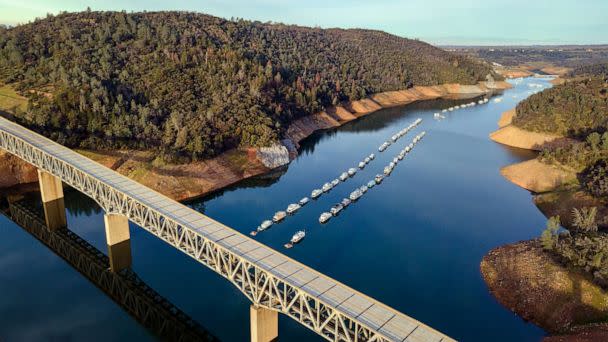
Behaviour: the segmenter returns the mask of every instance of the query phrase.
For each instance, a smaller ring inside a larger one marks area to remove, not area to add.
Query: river
[[[445,113],[447,119],[435,120],[433,115],[438,109],[469,101],[436,100],[383,110],[332,130],[316,133],[303,142],[300,156],[287,167],[272,174],[250,179],[200,200],[187,204],[244,233],[248,233],[262,221],[329,181],[373,152],[377,156],[366,168],[281,223],[258,235],[256,239],[459,340],[466,341],[539,341],[545,333],[539,328],[524,321],[497,303],[489,293],[478,269],[483,256],[493,247],[535,237],[541,233],[546,219],[532,203],[530,194],[505,180],[498,171],[503,166],[533,157],[532,153],[501,146],[489,140],[488,134],[496,128],[501,113],[512,108],[540,84],[550,88],[548,79],[528,78],[514,83],[515,87],[503,93],[501,101]],[[70,265],[5,216],[0,217],[0,340],[154,340],[154,335]],[[244,341],[249,339],[249,302],[228,281],[131,224],[133,270],[144,282],[223,341]],[[102,251],[106,252],[102,213],[95,203],[76,191],[66,191],[69,229]],[[318,223],[319,214],[374,177],[421,130],[428,132],[425,137],[383,183],[367,192],[361,199],[324,225]],[[321,340],[317,335],[282,315],[278,324],[282,341]],[[383,153],[377,151],[378,145],[417,118],[423,118],[423,123]],[[295,231],[306,228],[306,238],[292,249],[286,251],[283,246]],[[26,197],[26,203],[33,207],[39,206],[36,194]]]

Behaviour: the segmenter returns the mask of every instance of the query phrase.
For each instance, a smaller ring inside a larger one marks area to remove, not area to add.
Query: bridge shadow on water
[[[79,236],[67,228],[50,231],[46,225],[42,208],[33,201],[25,199],[20,195],[8,195],[0,194],[0,212],[14,223],[43,244],[86,278],[157,338],[164,341],[220,341],[210,332],[141,280],[135,272],[130,269],[125,269],[119,272],[111,272],[109,257],[94,247]],[[84,213],[92,210],[90,204],[85,203],[75,208],[68,209],[75,213]]]

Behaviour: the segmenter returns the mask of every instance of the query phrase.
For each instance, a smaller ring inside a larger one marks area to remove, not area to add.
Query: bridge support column
[[[46,224],[49,230],[54,230],[66,227],[67,223],[65,209],[63,190],[61,180],[51,174],[41,170],[38,170],[38,176],[41,195],[44,211]]]
[[[108,249],[108,255],[110,264],[110,268],[113,273],[131,267],[131,258],[130,237],[128,219],[126,216],[118,214],[106,214],[104,217],[106,237]]]
[[[278,312],[264,308],[255,305],[251,305],[250,310],[251,341],[252,342],[265,342],[276,341],[278,338]]]

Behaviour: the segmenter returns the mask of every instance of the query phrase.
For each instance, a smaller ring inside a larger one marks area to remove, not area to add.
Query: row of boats
[[[278,223],[284,219],[289,215],[293,215],[310,201],[310,197],[304,197],[296,203],[289,204],[285,210],[278,211],[273,215],[272,219],[263,221],[255,230],[250,233],[250,235],[255,236],[259,233],[271,227],[274,223]],[[344,172],[337,178],[322,185],[321,188],[315,189],[311,192],[311,198],[316,199],[324,193],[329,192],[341,182],[345,182],[349,177],[353,177],[357,172],[357,168],[350,168]],[[362,169],[373,160],[375,159],[375,155],[372,153],[359,163],[358,168]]]
[[[296,203],[289,204],[286,209],[276,212],[273,216],[271,220],[265,220],[254,230],[250,232],[250,236],[255,236],[259,233],[270,228],[273,224],[281,222],[284,219],[289,215],[293,215],[310,201],[310,197],[304,197]],[[312,190],[310,196],[312,199],[316,199],[325,193],[327,193],[340,184],[340,182],[344,182],[349,178],[355,176],[358,170],[354,166],[346,171],[341,173],[337,178],[325,183],[319,188]],[[408,126],[403,129],[391,137],[385,144],[388,144],[379,152],[382,152],[389,146],[391,141],[395,142],[421,123],[422,119],[418,118]],[[375,159],[375,154],[373,152],[358,163],[358,169],[364,169],[371,161]]]
[[[383,152],[392,144],[398,141],[401,137],[405,136],[408,132],[419,125],[422,121],[422,119],[418,118],[413,122],[409,125],[392,136],[390,140],[388,140],[381,145],[378,149],[379,152]]]
[[[477,101],[478,102],[473,101],[469,103],[458,105],[443,109],[441,112],[438,112],[434,113],[434,118],[438,120],[441,120],[446,118],[444,114],[448,112],[452,112],[456,110],[461,109],[472,107],[479,105],[485,104],[489,102],[489,98],[484,98]],[[496,101],[494,102],[498,102],[500,101]]]
[[[384,179],[390,175],[398,163],[405,158],[406,155],[413,150],[414,146],[427,134],[423,131],[414,138],[411,143],[404,148],[399,153],[383,170],[383,174],[378,174],[365,185],[363,185],[357,188],[349,194],[348,198],[344,198],[341,202],[334,205],[330,208],[329,212],[324,212],[320,215],[319,220],[320,223],[325,223],[338,214],[352,203],[356,201],[364,195],[368,190],[381,183]]]

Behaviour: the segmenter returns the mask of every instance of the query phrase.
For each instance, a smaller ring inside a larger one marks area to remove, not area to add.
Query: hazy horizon
[[[399,36],[426,41],[435,45],[471,46],[540,45],[599,45],[608,43],[604,33],[608,31],[608,23],[603,15],[608,12],[608,1],[590,0],[583,3],[562,0],[554,1],[544,0],[534,1],[514,0],[509,2],[490,0],[484,2],[465,0],[456,2],[449,0],[437,0],[431,3],[423,0],[402,1],[382,0],[374,2],[356,0],[331,2],[314,0],[303,3],[297,1],[261,0],[256,1],[236,0],[211,0],[199,2],[191,0],[152,0],[148,1],[138,0],[124,1],[110,0],[100,4],[92,2],[71,0],[58,0],[50,4],[40,0],[32,0],[16,3],[9,0],[0,0],[0,24],[12,26],[45,17],[47,13],[57,14],[62,11],[83,11],[89,6],[92,10],[159,11],[180,10],[198,12],[226,18],[236,17],[251,20],[268,21],[307,26],[327,28],[360,28],[382,30]]]

